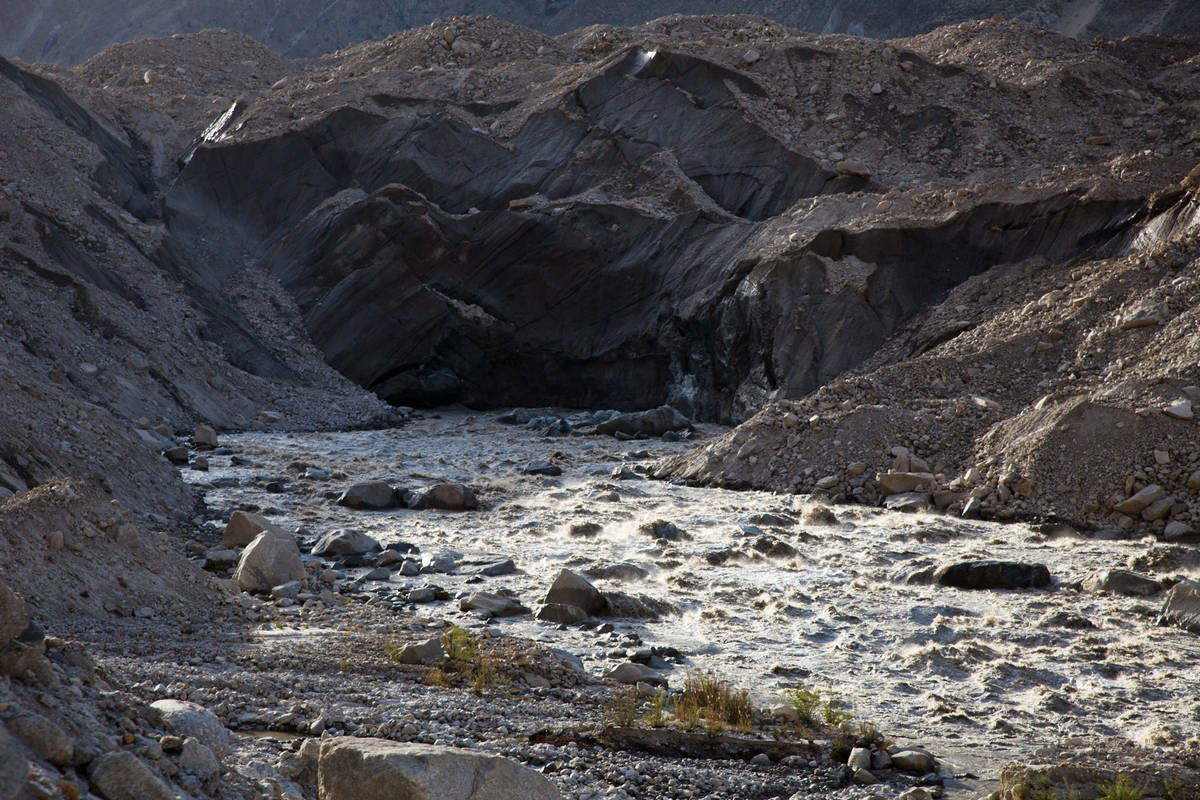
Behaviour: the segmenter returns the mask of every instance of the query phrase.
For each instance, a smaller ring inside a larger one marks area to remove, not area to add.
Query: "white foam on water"
[[[496,424],[489,415],[450,410],[392,431],[225,435],[221,440],[261,466],[231,468],[227,457],[213,456],[211,473],[184,472],[197,485],[230,475],[243,481],[239,487],[206,490],[210,506],[232,509],[249,503],[279,509],[276,518],[314,533],[351,526],[387,542],[408,540],[427,552],[449,548],[471,557],[512,556],[521,572],[470,585],[464,576],[421,576],[450,590],[509,587],[534,608],[560,568],[581,571],[624,563],[647,570],[645,580],[595,579],[598,588],[670,601],[681,612],[658,621],[616,620],[612,636],[577,630],[561,631],[528,617],[496,621],[494,626],[575,652],[595,674],[617,663],[609,654],[638,649],[625,635],[636,633],[646,645],[677,647],[689,661],[667,674],[674,686],[690,671],[708,670],[748,688],[759,703],[777,703],[782,690],[804,684],[841,697],[891,738],[1000,763],[1069,736],[1117,736],[1136,740],[1195,734],[1200,713],[1193,678],[1200,638],[1180,630],[1154,626],[1159,599],[1088,594],[1069,585],[1099,570],[1123,567],[1151,543],[1041,537],[1026,526],[970,522],[929,514],[908,515],[864,508],[836,507],[839,523],[823,526],[799,521],[811,499],[760,492],[737,492],[610,477],[614,466],[653,463],[626,455],[644,449],[654,456],[685,451],[689,443],[621,442],[605,438],[547,438],[527,429]],[[340,508],[318,494],[370,478],[387,478],[409,489],[451,479],[475,486],[486,508],[476,512],[409,511],[363,512]],[[1053,591],[973,591],[906,583],[906,575],[936,564],[982,558],[1045,563],[1058,583]],[[300,484],[285,468],[292,460],[347,474],[347,478],[307,484],[309,493],[268,494],[248,482],[254,476]],[[677,524],[691,539],[658,543],[639,529],[659,518]],[[796,549],[794,556],[756,557],[753,545],[762,533]],[[551,459],[565,468],[561,478],[523,476],[525,463]],[[604,528],[594,538],[568,536],[570,525],[594,521]],[[782,526],[749,519],[767,513],[798,520]],[[418,609],[458,619],[456,603]]]

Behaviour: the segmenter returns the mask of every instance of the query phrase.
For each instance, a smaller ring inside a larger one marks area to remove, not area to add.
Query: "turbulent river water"
[[[785,688],[804,686],[835,694],[897,742],[921,744],[963,768],[983,773],[1071,737],[1099,742],[1117,737],[1156,745],[1196,735],[1200,720],[1193,668],[1200,658],[1200,639],[1179,629],[1155,626],[1159,599],[1089,593],[1077,583],[1100,570],[1127,567],[1136,558],[1151,577],[1184,574],[1188,568],[1148,541],[1109,541],[1029,528],[851,506],[835,506],[828,515],[813,497],[686,487],[629,476],[636,468],[696,444],[655,440],[622,442],[606,437],[553,437],[499,423],[489,414],[450,410],[418,417],[403,428],[382,431],[228,435],[221,442],[252,463],[232,466],[230,456],[213,455],[209,472],[187,472],[215,509],[260,507],[283,524],[317,534],[333,528],[355,528],[387,542],[412,542],[426,555],[451,550],[465,562],[495,556],[514,558],[518,572],[479,581],[466,574],[423,574],[361,584],[384,603],[411,587],[433,582],[451,593],[509,588],[534,609],[560,568],[594,572],[597,587],[667,602],[676,610],[656,620],[614,620],[612,633],[560,628],[527,616],[493,620],[500,629],[578,654],[587,669],[599,676],[640,646],[675,647],[687,661],[664,674],[676,686],[691,671],[706,670],[750,689],[757,702],[774,705]],[[336,506],[331,494],[354,481],[379,478],[413,489],[446,480],[472,485],[484,506],[473,512],[414,511],[362,512]],[[1046,590],[976,591],[906,583],[908,575],[933,565],[984,558],[1043,563],[1055,584]],[[665,543],[639,529],[657,519],[672,522],[688,536]],[[557,478],[524,475],[524,466],[537,459],[551,460],[564,470]],[[445,601],[420,612],[483,625]],[[335,473],[329,481],[298,479],[296,462]],[[596,523],[600,531],[585,537],[568,533],[580,523]],[[287,484],[282,494],[265,491],[272,480]]]

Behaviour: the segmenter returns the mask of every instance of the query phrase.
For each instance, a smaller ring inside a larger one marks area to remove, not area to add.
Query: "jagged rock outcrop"
[[[1118,120],[1107,123],[1091,112],[1108,90],[1063,70],[1027,87],[999,82],[1008,62],[977,66],[953,33],[896,45],[836,44],[753,23],[753,55],[740,46],[713,47],[695,19],[679,26],[673,42],[637,43],[637,37],[609,31],[605,47],[576,41],[574,62],[557,42],[474,17],[347,51],[321,67],[352,75],[329,89],[295,80],[265,93],[194,152],[166,199],[170,234],[164,245],[206,309],[220,305],[213,289],[253,259],[292,293],[313,339],[335,368],[394,403],[646,407],[669,401],[701,419],[741,419],[773,397],[800,397],[866,360],[907,320],[968,278],[1002,263],[1069,259],[1119,232],[1149,195],[1180,168],[1158,160],[1137,178],[1114,181],[1101,170],[1019,185],[978,185],[934,196],[900,189],[941,161],[996,178],[1014,158],[1103,160],[1103,155],[1016,125],[995,129],[993,114],[1037,126],[1022,110],[1032,91],[1053,97],[1070,114],[1085,115],[1109,143],[1132,137]],[[1105,56],[1104,85],[1147,82],[1133,66]],[[399,54],[449,62],[416,78],[396,72]],[[513,68],[533,46],[548,59],[518,76]],[[1034,33],[1017,24],[989,24],[1016,43]],[[808,83],[826,69],[840,74],[837,87]],[[237,326],[212,325],[214,338],[236,338]],[[1081,45],[1060,38],[1053,45],[1078,58]],[[498,43],[494,48],[446,48],[460,41]],[[924,52],[949,43],[952,51],[930,58]]]

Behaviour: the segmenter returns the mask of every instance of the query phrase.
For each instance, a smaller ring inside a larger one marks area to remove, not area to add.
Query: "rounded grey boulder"
[[[318,765],[318,795],[324,800],[562,800],[558,790],[541,774],[507,759],[464,750],[423,744],[399,743],[379,739],[343,737],[322,741]]]

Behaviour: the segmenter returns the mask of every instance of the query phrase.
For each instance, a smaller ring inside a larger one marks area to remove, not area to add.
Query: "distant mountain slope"
[[[554,35],[595,23],[631,25],[673,13],[756,13],[809,32],[842,33],[887,38],[923,33],[938,26],[1000,13],[1074,35],[1115,37],[1149,33],[1200,33],[1200,4],[1175,0],[1044,0],[1034,3],[1005,0],[916,0],[904,4],[859,0],[703,0],[695,3],[687,0],[496,0],[251,0],[91,0],[81,8],[78,0],[6,0],[0,7],[0,54],[29,61],[49,61],[68,64],[80,63],[108,45],[137,38],[223,27],[244,32],[288,57],[313,56],[457,14],[487,14]]]

